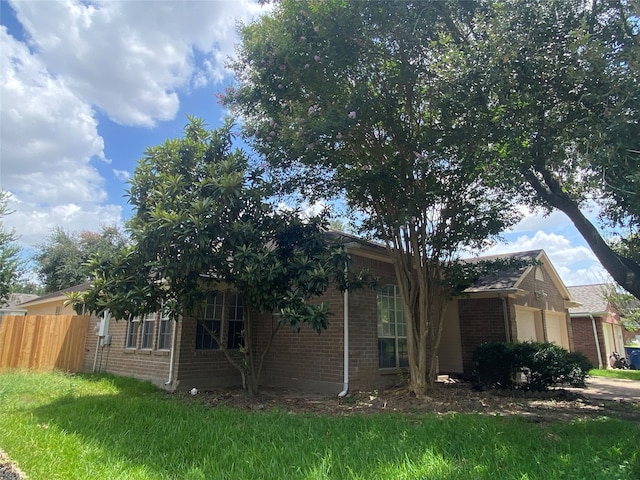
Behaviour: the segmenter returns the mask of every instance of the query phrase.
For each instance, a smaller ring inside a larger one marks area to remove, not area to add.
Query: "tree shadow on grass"
[[[412,415],[330,416],[291,414],[277,409],[255,413],[224,407],[211,407],[203,403],[177,401],[180,397],[151,391],[140,393],[136,386],[133,395],[123,383],[119,392],[111,395],[75,396],[71,393],[33,411],[38,423],[62,432],[73,439],[72,453],[61,454],[67,463],[66,470],[76,470],[75,478],[156,478],[189,479],[194,478],[440,478],[611,478],[611,474],[640,478],[637,447],[640,430],[633,424],[608,419],[550,425],[532,424],[518,418],[497,418],[474,415]],[[607,443],[606,438],[615,439],[615,444]]]

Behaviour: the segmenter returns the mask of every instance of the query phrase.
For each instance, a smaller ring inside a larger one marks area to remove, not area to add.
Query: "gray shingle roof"
[[[4,306],[0,305],[2,308],[9,309],[16,308],[20,304],[34,299],[39,296],[34,294],[20,293],[11,293]]]
[[[522,267],[505,270],[492,275],[481,277],[470,287],[464,291],[469,293],[490,291],[505,290],[516,288],[516,284],[520,279],[528,267],[527,265]],[[498,255],[486,256],[463,259],[464,262],[475,263],[482,261],[491,261],[499,259],[505,259],[514,258],[528,262],[535,260],[542,252],[542,250],[533,250],[529,251],[510,253]]]
[[[584,313],[593,314],[599,314],[606,313],[608,309],[608,303],[606,299],[606,292],[611,289],[611,285],[603,284],[593,284],[591,285],[571,286],[567,287],[574,300],[582,304],[582,306],[578,307],[570,308],[569,311],[572,314]]]

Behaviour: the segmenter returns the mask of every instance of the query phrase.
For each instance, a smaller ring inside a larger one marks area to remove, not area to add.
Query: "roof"
[[[20,304],[36,298],[39,296],[35,294],[19,293],[11,293],[8,298],[6,304],[2,306],[2,310],[14,309]]]
[[[607,292],[611,290],[611,285],[605,284],[593,284],[589,285],[573,286],[567,287],[575,300],[582,304],[582,306],[568,309],[570,313],[575,315],[580,313],[587,314],[607,314],[609,309],[608,301],[606,298]]]
[[[575,305],[574,299],[561,279],[543,249],[533,250],[461,259],[464,262],[475,263],[483,261],[489,261],[514,258],[522,260],[529,264],[519,268],[508,269],[492,275],[481,277],[471,286],[464,291],[467,293],[506,292],[511,293],[517,291],[521,282],[534,267],[533,262],[536,261],[544,265],[552,280],[565,300],[569,301],[568,305]],[[364,247],[368,250],[375,250],[380,255],[387,256],[384,244],[362,239],[353,235],[335,231],[330,231],[326,233],[330,239],[347,243],[353,247]]]
[[[533,265],[526,265],[522,267],[502,271],[492,275],[481,277],[475,281],[473,285],[466,289],[465,293],[500,292],[516,292],[520,284],[533,267]],[[514,258],[519,259],[531,264],[535,261],[544,264],[554,283],[563,297],[570,302],[569,305],[575,305],[574,300],[583,303],[572,295],[562,281],[543,249],[527,251],[507,253],[498,255],[482,256],[462,259],[463,262],[473,263]],[[364,249],[376,253],[376,257],[387,257],[386,248],[384,244],[361,238],[354,235],[329,229],[324,234],[331,240],[343,243],[356,250]],[[90,283],[86,282],[69,288],[48,294],[20,305],[34,305],[65,296],[66,292],[83,291],[89,289]]]
[[[504,270],[492,275],[481,277],[471,286],[464,291],[470,293],[493,291],[500,291],[517,289],[521,280],[531,267],[530,265],[526,265],[519,268]],[[515,258],[530,263],[539,259],[544,252],[543,250],[533,250],[529,251],[509,253],[505,254],[475,257],[462,260],[468,263],[477,263],[483,261],[494,261],[494,260]]]
[[[47,294],[25,302],[18,305],[21,307],[34,305],[44,303],[48,301],[54,300],[66,297],[66,293],[76,292],[80,292],[85,291],[89,288],[90,284],[89,282],[85,282],[80,284]]]

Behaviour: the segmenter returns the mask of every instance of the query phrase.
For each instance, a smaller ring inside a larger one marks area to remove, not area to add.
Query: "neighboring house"
[[[320,300],[329,304],[332,313],[329,328],[318,335],[303,325],[298,333],[284,327],[275,335],[271,350],[265,359],[262,377],[262,385],[290,387],[305,390],[337,393],[349,389],[367,389],[380,388],[400,383],[408,373],[406,367],[407,354],[405,321],[393,266],[384,247],[343,235],[347,240],[355,271],[366,269],[379,279],[377,290],[365,288],[343,293],[331,288]],[[158,314],[134,319],[103,322],[91,317],[84,364],[84,371],[101,370],[151,381],[168,390],[206,389],[240,385],[240,376],[217,347],[207,329],[219,332],[232,351],[240,346],[244,307],[241,297],[231,290],[210,298],[200,321],[186,317],[175,322]],[[536,260],[538,264],[480,280],[448,306],[439,354],[439,373],[471,377],[473,371],[473,353],[477,345],[486,341],[551,341],[569,349],[573,346],[572,330],[567,308],[576,305],[544,252],[538,250],[511,254],[526,260]],[[257,327],[257,350],[261,352],[266,342],[270,316],[265,316]]]
[[[573,286],[567,287],[574,299],[582,305],[569,309],[574,332],[575,349],[585,354],[593,364],[599,368],[610,368],[608,359],[613,351],[624,354],[624,345],[635,338],[639,332],[627,332],[621,323],[619,313],[613,305],[606,299],[613,287],[609,284],[594,284],[592,285]]]
[[[67,294],[74,292],[83,292],[89,287],[89,282],[74,286],[25,301],[19,304],[19,308],[26,310],[27,315],[76,315],[71,305],[64,305],[68,299]]]
[[[34,294],[16,293],[11,293],[4,306],[0,307],[0,321],[3,316],[27,315],[27,310],[18,306],[22,303],[33,299],[39,296]]]

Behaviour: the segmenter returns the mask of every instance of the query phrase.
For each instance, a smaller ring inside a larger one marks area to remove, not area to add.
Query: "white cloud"
[[[299,217],[303,219],[308,219],[318,215],[327,208],[327,204],[323,201],[318,201],[312,204],[306,201],[301,201],[298,203],[293,203],[279,202],[276,206],[276,210],[286,212],[290,212],[296,209],[299,209]]]
[[[208,82],[220,82],[228,73],[224,67],[226,57],[232,54],[236,37],[235,31],[237,19],[247,19],[258,14],[261,8],[254,2],[244,0],[175,2],[102,0],[90,2],[71,0],[61,2],[21,1],[12,2],[18,18],[29,34],[32,46],[47,65],[55,66],[54,72],[77,94],[106,113],[113,120],[124,125],[152,126],[159,120],[173,119],[179,108],[178,90],[204,86]]]
[[[106,194],[102,186],[103,181],[95,168],[90,165],[91,157],[104,158],[102,137],[97,133],[97,125],[90,106],[72,93],[62,81],[51,75],[37,57],[33,56],[26,47],[9,35],[4,27],[0,25],[0,96],[2,100],[0,111],[0,121],[2,125],[0,152],[2,175],[2,188],[10,191],[24,203],[56,204],[71,201],[92,202],[105,200]]]
[[[113,169],[112,171],[115,177],[119,180],[123,182],[125,182],[130,179],[131,175],[129,171],[123,170]]]
[[[26,249],[30,249],[43,242],[47,236],[56,226],[70,232],[93,231],[99,231],[101,226],[122,225],[122,207],[115,205],[81,205],[73,203],[67,203],[49,207],[37,205],[22,204],[13,197],[7,206],[15,212],[3,218],[3,222],[7,228],[15,228],[19,236],[19,244]]]
[[[535,232],[539,230],[544,230],[548,231],[556,228],[565,226],[571,223],[568,217],[562,212],[558,210],[554,210],[550,213],[545,215],[542,209],[532,210],[523,204],[517,207],[522,216],[522,220],[508,231],[516,233],[521,232]],[[597,223],[599,208],[594,204],[588,204],[582,210],[586,217],[593,223]]]
[[[2,220],[16,229],[25,247],[41,242],[55,225],[72,231],[97,230],[103,224],[121,223],[122,206],[109,204],[106,182],[92,162],[111,163],[104,157],[105,141],[98,131],[96,108],[123,125],[153,126],[158,121],[173,119],[179,108],[179,94],[223,79],[226,74],[223,59],[234,50],[236,18],[246,19],[259,13],[260,7],[248,0],[211,2],[80,1],[76,0],[46,1],[10,1],[29,43],[20,42],[10,35],[5,25],[0,25],[0,163],[1,187],[11,193],[11,207],[16,212]],[[113,175],[122,182],[130,176],[128,170],[112,168]]]

